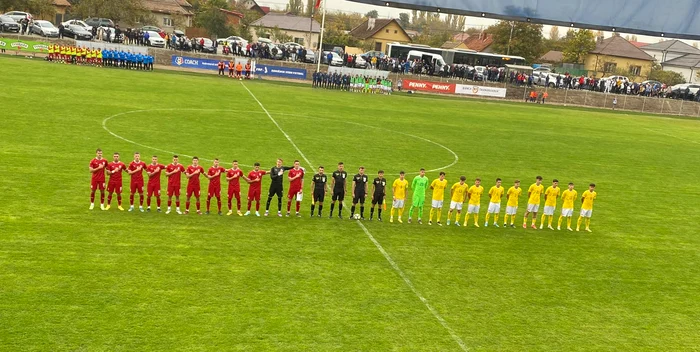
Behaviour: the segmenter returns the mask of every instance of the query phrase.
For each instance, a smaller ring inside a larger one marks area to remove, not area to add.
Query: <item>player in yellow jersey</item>
[[[558,197],[560,193],[560,189],[558,186],[558,180],[554,179],[551,186],[546,189],[545,194],[545,204],[540,226],[540,230],[544,228],[545,220],[548,216],[548,222],[547,222],[549,230],[554,230],[552,223]]]
[[[398,209],[398,222],[402,224],[402,216],[404,209],[406,197],[406,190],[408,186],[408,182],[405,178],[405,172],[401,171],[398,179],[393,182],[393,200],[392,207],[390,213],[390,223],[393,223],[395,209]]]
[[[495,227],[499,227],[498,222],[500,211],[502,197],[504,193],[504,189],[501,185],[502,181],[499,177],[496,180],[496,185],[490,189],[488,194],[490,198],[490,201],[485,219],[485,227],[488,227],[490,215],[494,213],[494,219],[493,224]]]
[[[597,197],[597,193],[595,190],[596,185],[592,182],[589,186],[589,190],[585,191],[582,196],[582,205],[580,215],[577,221],[577,227],[576,231],[579,231],[582,221],[585,217],[585,230],[589,232],[593,232],[590,229],[590,219],[592,214],[593,202]]]
[[[466,176],[461,176],[459,182],[454,184],[451,188],[450,194],[451,200],[446,223],[449,227],[450,223],[450,219],[453,211],[456,209],[457,212],[455,220],[455,225],[460,226],[459,221],[463,203],[467,194],[468,188],[469,187],[466,181]]]
[[[532,213],[532,222],[531,226],[533,229],[537,229],[536,224],[537,215],[539,208],[541,200],[541,195],[545,188],[541,184],[542,180],[542,176],[536,176],[536,182],[529,187],[528,192],[528,203],[526,212],[524,216],[523,228],[527,229],[527,222],[529,214]]]
[[[515,179],[514,186],[510,187],[506,193],[507,199],[507,205],[503,225],[504,227],[508,226],[508,218],[511,217],[510,225],[513,229],[515,227],[514,223],[517,210],[518,206],[519,198],[522,192],[522,188],[520,188],[520,181]]]
[[[444,192],[447,185],[447,180],[445,180],[445,172],[440,172],[439,178],[434,180],[431,184],[429,188],[433,190],[432,199],[432,204],[429,216],[429,220],[428,224],[432,225],[433,213],[438,213],[436,218],[438,226],[442,226],[441,221],[441,213],[443,205],[444,197]]]
[[[577,191],[574,190],[574,183],[568,183],[568,189],[562,192],[561,198],[563,202],[562,205],[561,214],[558,220],[558,225],[557,230],[561,230],[561,226],[563,218],[567,218],[567,230],[573,231],[571,227],[571,223],[574,207],[574,202],[577,197]]]
[[[475,179],[475,184],[469,188],[467,196],[468,196],[468,208],[463,225],[467,226],[469,215],[473,214],[475,227],[480,227],[478,224],[478,215],[480,208],[480,204],[481,196],[483,193],[483,186],[480,185],[481,181],[479,177]]]

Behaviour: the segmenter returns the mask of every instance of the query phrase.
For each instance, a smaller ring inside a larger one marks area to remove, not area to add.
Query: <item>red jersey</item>
[[[220,187],[221,181],[221,174],[225,173],[226,169],[222,167],[212,167],[214,166],[210,167],[207,173],[209,176],[213,176],[217,174],[218,171],[219,175],[219,176],[214,178],[210,180],[210,187]]]
[[[148,184],[154,186],[159,186],[160,184],[161,171],[166,168],[165,165],[159,164],[154,165],[149,163],[146,167],[147,174],[148,173],[154,173],[153,176],[149,176],[149,180]],[[158,170],[157,172],[155,171]]]
[[[129,171],[133,171],[138,169],[140,166],[141,170],[135,173],[131,174],[131,182],[134,183],[143,184],[144,179],[143,178],[143,171],[146,167],[146,163],[142,161],[137,162],[133,161],[129,164],[128,169]]]
[[[110,162],[107,166],[108,170],[113,173],[110,176],[109,182],[112,183],[121,183],[122,181],[122,172],[126,169],[126,165],[122,162],[121,161],[117,162]]]
[[[243,173],[241,169],[228,169],[226,173],[226,177],[229,178],[236,176],[237,177],[229,181],[229,188],[238,189],[240,189],[240,179],[243,175]]]
[[[290,182],[290,189],[300,189],[302,184],[302,179],[304,175],[304,171],[300,168],[298,169],[290,169],[288,173],[288,177],[291,178],[298,176],[300,176],[300,177]]]
[[[251,182],[249,188],[252,189],[261,189],[261,183],[262,177],[268,172],[264,170],[259,170],[257,171],[251,171],[248,175],[248,179],[252,181]]]
[[[177,164],[170,163],[166,168],[166,173],[171,173],[169,172],[177,171],[176,172],[168,177],[168,185],[171,186],[179,186],[181,183],[181,173],[185,171],[185,167],[181,164]]]
[[[201,174],[205,172],[205,170],[200,166],[196,166],[190,165],[192,166],[187,167],[186,173],[191,175],[197,171],[199,171],[199,173],[195,175],[190,177],[188,180],[188,188],[193,187],[199,187],[200,185],[200,180],[199,178]]]
[[[89,163],[90,168],[95,169],[103,165],[103,169],[100,170],[92,173],[92,180],[93,182],[104,183],[105,181],[105,167],[107,166],[108,162],[105,158],[100,159],[95,158],[91,160],[90,165]]]

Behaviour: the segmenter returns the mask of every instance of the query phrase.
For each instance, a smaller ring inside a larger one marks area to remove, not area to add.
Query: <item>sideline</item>
[[[422,294],[418,291],[405,273],[400,268],[383,247],[367,229],[362,222],[358,220],[357,223],[360,227],[389,263],[394,270],[401,277],[405,283],[418,298],[446,330],[463,351],[469,350],[462,340],[447,323],[444,319]],[[254,94],[250,91],[246,85],[241,80],[241,84],[258,104],[268,117],[282,133],[302,157],[313,171],[314,166],[294,142],[291,138],[280,126]]]

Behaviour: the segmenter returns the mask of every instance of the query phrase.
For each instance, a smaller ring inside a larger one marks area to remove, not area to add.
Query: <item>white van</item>
[[[428,62],[436,66],[438,71],[442,69],[445,65],[445,61],[442,55],[416,50],[409,51],[407,56],[407,60],[413,61],[417,59],[421,61]]]

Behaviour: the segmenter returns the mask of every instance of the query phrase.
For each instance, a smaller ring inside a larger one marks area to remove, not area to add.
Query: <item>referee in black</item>
[[[272,199],[274,195],[277,195],[278,201],[278,216],[282,218],[282,208],[283,186],[284,172],[293,168],[291,167],[283,166],[283,159],[277,159],[276,166],[271,168],[270,174],[271,178],[271,183],[269,188],[269,192],[267,201],[266,206],[265,216],[269,216],[269,210]]]
[[[339,161],[338,168],[332,175],[332,187],[333,191],[330,215],[329,217],[332,218],[336,202],[339,201],[338,216],[342,220],[342,215],[343,203],[346,191],[346,185],[347,173],[344,169],[344,163]]]
[[[318,173],[313,176],[312,183],[312,196],[311,213],[311,217],[313,217],[316,203],[318,203],[318,217],[321,217],[324,199],[326,193],[327,175],[324,174],[324,167],[319,165]]]
[[[373,192],[372,205],[370,211],[370,221],[372,220],[375,211],[375,207],[378,203],[377,217],[378,221],[382,221],[382,217],[381,217],[385,195],[386,181],[383,170],[378,170],[378,177],[373,180],[373,186],[372,184]]]
[[[361,166],[358,173],[354,176],[353,181],[353,203],[351,209],[351,214],[350,219],[352,219],[357,205],[359,202],[360,206],[360,218],[364,221],[364,205],[366,197],[368,194],[368,176],[364,174],[365,168]]]

